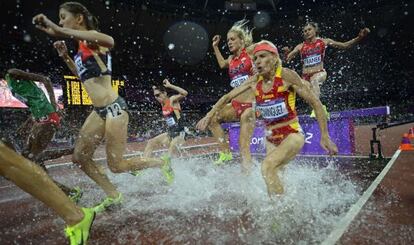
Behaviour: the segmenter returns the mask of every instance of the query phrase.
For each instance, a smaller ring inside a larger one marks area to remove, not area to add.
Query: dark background
[[[414,105],[414,71],[414,36],[413,27],[414,1],[361,0],[349,1],[326,0],[302,1],[297,0],[253,1],[237,1],[256,4],[257,11],[233,11],[225,10],[225,1],[188,0],[184,1],[131,1],[123,0],[91,1],[79,1],[86,5],[90,11],[98,17],[101,31],[114,37],[116,45],[112,52],[114,77],[126,80],[125,94],[131,109],[140,115],[149,111],[158,111],[159,107],[153,98],[151,88],[152,84],[161,82],[164,77],[170,78],[174,83],[187,89],[190,95],[183,103],[186,110],[203,114],[222,95],[230,89],[227,71],[219,69],[211,47],[211,39],[216,33],[222,36],[221,46],[223,55],[227,58],[228,52],[225,42],[227,31],[235,21],[245,18],[250,20],[249,26],[254,28],[254,41],[266,39],[275,43],[279,49],[287,45],[292,47],[302,42],[301,29],[307,20],[318,22],[321,28],[321,36],[340,41],[346,41],[356,37],[361,28],[370,27],[371,34],[360,44],[348,50],[327,49],[325,67],[328,73],[328,79],[322,87],[322,100],[331,111],[386,105],[390,105],[394,120],[412,117]],[[46,0],[42,1],[19,0],[21,1],[1,1],[0,71],[4,73],[8,68],[15,67],[49,75],[55,83],[64,83],[63,74],[71,74],[52,47],[54,39],[34,28],[30,20],[36,13],[43,13],[58,23],[58,6],[65,1]],[[301,113],[308,113],[310,108],[299,101],[297,110]],[[300,62],[298,57],[292,64],[284,64],[300,72]],[[73,55],[74,47],[72,40],[66,40]],[[68,110],[82,111],[90,109],[75,107]],[[167,47],[171,44],[175,44],[173,50]]]

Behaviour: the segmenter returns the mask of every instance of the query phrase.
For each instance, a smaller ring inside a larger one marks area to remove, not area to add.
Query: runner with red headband
[[[303,98],[315,111],[317,120],[319,124],[321,132],[321,146],[331,154],[337,154],[337,147],[330,139],[327,128],[327,121],[320,101],[311,90],[309,85],[299,77],[297,73],[290,69],[283,67],[276,48],[270,41],[261,41],[255,45],[254,53],[254,61],[258,74],[251,78],[241,86],[233,90],[221,98],[214,106],[210,114],[211,115],[220,110],[224,107],[226,103],[239,94],[248,91],[255,96],[256,105],[255,110],[258,119],[263,120],[266,126],[266,156],[262,164],[262,174],[266,183],[269,196],[280,194],[284,192],[283,185],[279,177],[279,173],[284,166],[299,153],[304,143],[304,136],[300,125],[298,119],[295,106],[296,98],[296,94]],[[212,116],[206,116],[198,122],[197,128],[204,131],[208,126]]]
[[[320,98],[320,86],[326,81],[327,75],[323,65],[326,47],[330,46],[335,48],[344,49],[348,49],[358,43],[367,36],[370,31],[368,28],[361,29],[357,37],[345,42],[340,42],[327,38],[320,38],[319,35],[320,32],[318,24],[313,22],[308,22],[303,28],[303,35],[305,40],[303,43],[299,44],[292,50],[287,47],[282,48],[286,55],[286,61],[289,62],[300,52],[302,65],[302,78],[310,83],[313,91],[318,98]],[[329,114],[326,109],[326,105],[323,106],[327,116],[329,117]],[[311,116],[315,117],[314,111],[312,111]]]
[[[223,129],[221,127],[220,123],[225,122],[229,122],[240,121],[240,135],[239,142],[242,159],[242,167],[244,172],[248,172],[252,163],[250,151],[250,140],[253,134],[254,124],[252,109],[251,109],[254,98],[250,93],[242,93],[233,99],[230,104],[226,105],[222,110],[217,112],[212,119],[209,128],[213,135],[219,143],[221,151],[219,154],[219,159],[214,163],[218,165],[223,163],[232,159],[232,155],[229,148],[229,143],[225,138]],[[243,20],[235,23],[227,34],[227,42],[229,49],[232,54],[226,59],[224,59],[218,47],[220,36],[217,35],[213,37],[213,47],[215,55],[219,64],[220,68],[228,68],[228,72],[231,80],[230,85],[232,88],[236,88],[243,84],[249,77],[253,75],[253,63],[250,56],[251,52],[252,36],[252,32],[246,27],[247,21]]]

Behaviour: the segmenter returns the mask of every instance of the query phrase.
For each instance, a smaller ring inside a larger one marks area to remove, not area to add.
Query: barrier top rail
[[[343,111],[331,112],[330,115],[330,119],[333,120],[337,119],[362,117],[371,116],[386,116],[390,114],[390,107],[388,106],[380,106],[378,107],[366,108],[351,110]],[[227,129],[235,126],[239,126],[239,122],[236,122],[232,123],[225,123],[221,124],[223,128]],[[299,115],[299,120],[302,121],[317,120],[314,118],[309,117],[311,116],[305,115]],[[257,126],[263,126],[263,123],[261,121],[257,121]]]
[[[382,106],[378,107],[366,108],[351,110],[343,111],[331,112],[330,115],[330,119],[345,118],[365,117],[368,116],[386,116],[390,114],[390,107],[388,106]],[[301,115],[300,114],[299,119],[304,119],[306,120],[311,118],[307,115]]]

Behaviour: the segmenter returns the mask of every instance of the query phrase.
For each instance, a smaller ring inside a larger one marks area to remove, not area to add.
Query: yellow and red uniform
[[[255,94],[256,100],[256,112],[258,117],[264,120],[265,125],[268,128],[274,125],[290,121],[298,117],[295,107],[296,97],[296,91],[286,87],[281,76],[282,71],[282,67],[278,66],[273,81],[273,86],[266,94],[263,90],[263,78],[259,76],[259,80],[256,86],[256,90]],[[290,133],[297,133],[302,131],[298,121],[296,121],[288,125],[278,128],[272,130],[271,134],[266,137],[268,141],[278,146]]]

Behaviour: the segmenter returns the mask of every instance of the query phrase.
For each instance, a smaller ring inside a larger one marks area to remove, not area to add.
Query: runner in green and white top
[[[23,128],[27,128],[31,125],[29,134],[21,154],[25,157],[36,162],[46,170],[45,165],[41,162],[37,161],[38,157],[47,147],[60,125],[61,116],[57,113],[58,108],[54,94],[52,83],[48,77],[41,75],[27,72],[17,69],[9,69],[5,77],[13,95],[22,102],[27,105],[31,113],[31,117],[20,127],[19,131],[24,131]],[[75,200],[81,197],[81,192],[79,188],[71,189],[59,183],[56,184],[69,196],[75,196]],[[63,155],[73,154],[73,148],[50,153],[50,155],[56,158]],[[48,99],[45,93],[36,85],[35,80],[43,84],[47,90],[50,101]]]

